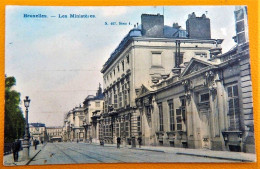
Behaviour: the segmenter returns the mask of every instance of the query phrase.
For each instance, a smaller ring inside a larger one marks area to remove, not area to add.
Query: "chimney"
[[[196,17],[195,13],[193,12],[191,15],[190,13],[186,22],[186,29],[188,33],[188,38],[193,39],[211,39],[210,21],[210,19],[205,16],[207,15],[204,14],[200,17]]]
[[[141,17],[142,30],[142,34],[143,36],[152,37],[163,37],[164,35],[164,16],[159,14],[155,15],[149,14],[142,14]]]

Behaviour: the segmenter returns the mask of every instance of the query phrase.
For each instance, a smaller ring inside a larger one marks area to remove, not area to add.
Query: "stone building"
[[[83,122],[83,126],[85,129],[85,140],[88,141],[92,140],[90,141],[97,143],[99,142],[99,137],[100,117],[101,113],[103,110],[103,103],[104,103],[103,99],[103,95],[101,86],[100,84],[97,92],[95,96],[94,95],[90,95],[84,100],[83,104],[85,117]]]
[[[47,141],[48,137],[47,136],[46,127],[44,123],[30,123],[29,126],[30,139],[32,140],[36,140],[35,139],[39,141],[39,142],[43,141]]]
[[[194,13],[187,19],[187,30],[185,30],[175,23],[171,26],[164,25],[164,16],[159,14],[157,15],[143,14],[141,17],[141,24],[132,29],[123,39],[104,65],[102,69],[104,85],[104,112],[101,119],[102,130],[99,132],[103,137],[105,142],[110,143],[115,143],[117,137],[121,137],[123,144],[131,144],[131,138],[134,140],[142,134],[140,122],[141,122],[142,114],[136,105],[135,98],[141,94],[141,86],[152,86],[154,82],[159,82],[164,77],[168,77],[173,68],[180,69],[183,65],[188,63],[192,57],[196,58],[204,62],[213,57],[210,52],[211,49],[221,52],[220,44],[222,43],[222,39],[211,39],[210,32],[210,20],[204,15],[196,17]],[[192,33],[196,30],[202,29],[203,33],[197,36]]]
[[[63,139],[63,127],[62,127],[56,126],[58,127],[46,127],[47,137],[48,135],[48,141],[51,142],[61,142]]]
[[[71,110],[65,115],[63,131],[63,135],[64,141],[84,141],[85,135],[85,131],[83,125],[83,121],[85,117],[84,113],[84,109],[81,105],[77,107],[76,107]]]
[[[141,126],[140,135],[145,145],[154,145],[190,148],[202,148],[216,150],[221,150],[240,151],[254,153],[255,151],[253,118],[252,89],[250,71],[250,64],[247,21],[247,11],[245,7],[236,7],[235,13],[236,25],[236,36],[233,38],[238,42],[236,46],[226,53],[221,54],[221,48],[218,46],[209,50],[211,57],[206,60],[199,58],[194,54],[190,61],[177,68],[172,66],[172,73],[168,76],[162,75],[162,79],[157,81],[152,85],[143,84],[140,89],[136,102],[140,113]]]

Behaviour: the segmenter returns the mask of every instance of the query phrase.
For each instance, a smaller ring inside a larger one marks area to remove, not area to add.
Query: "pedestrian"
[[[119,150],[121,142],[121,138],[119,137],[117,137],[117,147]]]
[[[92,142],[92,137],[90,135],[90,145]]]
[[[12,144],[13,156],[14,162],[17,162],[18,161],[17,154],[17,143],[15,140]]]
[[[37,140],[35,138],[34,142],[35,150],[37,150]]]
[[[139,148],[141,148],[142,141],[142,137],[138,137]]]
[[[43,140],[42,139],[41,144],[43,144]]]
[[[77,144],[79,142],[78,138],[77,140]]]
[[[19,139],[16,144],[16,161],[18,161],[19,157],[19,152],[21,149],[21,141]]]

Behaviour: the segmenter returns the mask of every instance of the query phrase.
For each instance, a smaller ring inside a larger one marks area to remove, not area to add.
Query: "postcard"
[[[5,38],[5,118],[4,153],[3,162],[5,166],[61,164],[108,163],[235,163],[256,162],[251,71],[249,45],[248,6],[242,6],[95,6],[23,6],[7,5],[6,9]]]

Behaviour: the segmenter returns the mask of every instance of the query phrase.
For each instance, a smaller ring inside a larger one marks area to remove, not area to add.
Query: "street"
[[[143,150],[130,149],[127,147],[123,147],[119,149],[115,147],[105,146],[105,147],[97,145],[92,144],[80,143],[72,143],[69,142],[65,143],[48,143],[36,157],[31,161],[29,165],[54,164],[66,164],[89,163],[124,163],[128,162],[130,163],[139,162],[143,163],[148,162],[205,162],[228,162],[228,160],[221,160],[212,158],[194,157],[195,156],[178,155],[174,153],[159,152]]]

